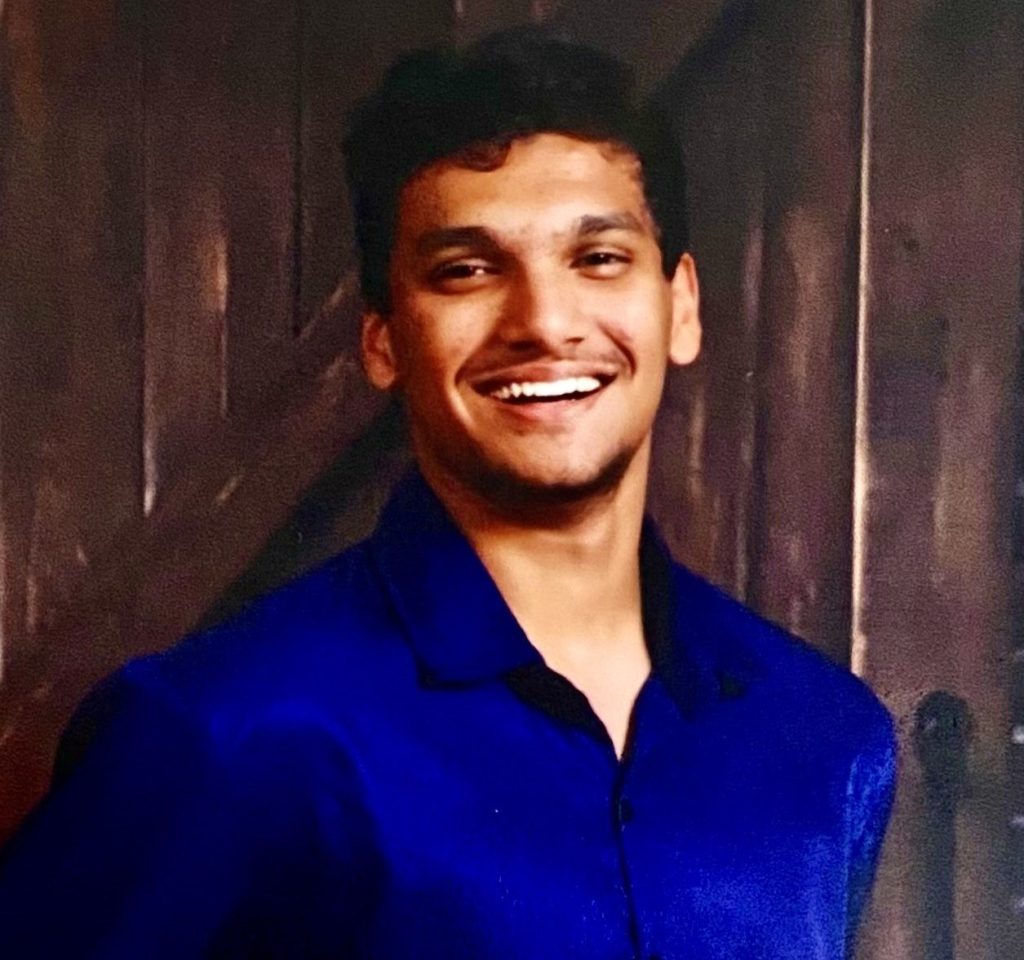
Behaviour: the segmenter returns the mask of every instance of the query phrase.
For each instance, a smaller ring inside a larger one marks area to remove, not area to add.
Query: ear
[[[672,362],[678,365],[685,365],[693,362],[699,354],[701,343],[701,334],[699,288],[695,262],[688,252],[681,256],[671,281],[672,317],[669,348],[669,356]]]
[[[382,390],[390,390],[399,378],[390,323],[379,311],[366,310],[362,318],[361,343],[363,365],[368,378],[372,385]]]

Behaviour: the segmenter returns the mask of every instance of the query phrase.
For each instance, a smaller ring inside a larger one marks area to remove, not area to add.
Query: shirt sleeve
[[[891,721],[886,717],[884,742],[881,748],[859,755],[852,765],[848,786],[848,812],[849,834],[846,945],[846,956],[851,959],[855,953],[857,933],[870,896],[893,802],[896,781],[897,749]]]
[[[206,729],[145,671],[128,667],[89,698],[72,723],[60,751],[53,789],[0,856],[0,957],[148,958],[155,960],[208,956],[275,866],[266,835],[287,842],[285,824],[270,822],[278,815],[252,768],[227,760]]]

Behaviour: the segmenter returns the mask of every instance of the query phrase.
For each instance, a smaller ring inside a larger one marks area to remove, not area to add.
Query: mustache
[[[604,380],[615,376],[629,367],[628,358],[620,351],[612,349],[592,350],[584,352],[566,352],[557,354],[546,351],[535,351],[528,355],[518,352],[503,351],[499,353],[491,353],[475,358],[464,367],[462,373],[464,378],[475,384],[495,380],[559,379],[563,377],[590,376]]]

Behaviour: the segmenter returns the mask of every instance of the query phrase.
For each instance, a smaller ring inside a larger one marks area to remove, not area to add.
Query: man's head
[[[356,231],[362,257],[361,289],[368,307],[386,313],[389,302],[389,265],[397,207],[403,186],[419,169],[449,158],[480,169],[499,166],[512,141],[542,132],[557,132],[594,142],[614,144],[638,159],[645,199],[658,230],[665,274],[670,277],[681,255],[688,250],[684,164],[666,118],[636,101],[632,71],[624,64],[594,49],[557,40],[531,27],[499,33],[464,51],[428,50],[406,55],[392,66],[378,90],[353,111],[345,144],[347,170],[356,216]]]
[[[461,54],[418,54],[394,66],[380,91],[357,111],[347,146],[364,264],[364,361],[376,386],[400,389],[407,403],[415,453],[429,479],[491,501],[563,502],[614,489],[631,470],[641,489],[667,362],[688,363],[699,350],[696,275],[686,244],[681,163],[664,126],[632,104],[628,70],[600,53],[528,34],[501,35]]]

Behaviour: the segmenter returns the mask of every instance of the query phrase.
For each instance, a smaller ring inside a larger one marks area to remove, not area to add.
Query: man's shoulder
[[[237,726],[251,727],[274,717],[313,717],[360,696],[373,697],[372,688],[387,676],[401,675],[407,659],[393,617],[374,572],[366,541],[341,553],[320,566],[255,599],[223,621],[193,633],[168,650],[127,663],[110,685],[122,684],[147,692],[169,703],[193,720],[223,732]]]
[[[727,673],[732,666],[739,675],[750,679],[750,691],[758,691],[758,700],[766,706],[765,717],[773,716],[788,727],[805,724],[826,739],[849,742],[850,747],[892,753],[895,741],[892,717],[875,692],[859,677],[786,628],[762,616],[721,589],[678,563],[673,564],[676,599],[688,608],[695,621],[693,635],[710,648],[712,657]]]

